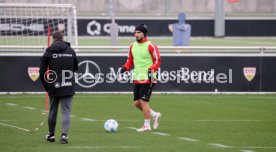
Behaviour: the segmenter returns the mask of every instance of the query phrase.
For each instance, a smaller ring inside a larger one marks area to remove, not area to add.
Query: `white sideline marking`
[[[40,114],[45,115],[47,114],[44,112]]]
[[[132,130],[137,130],[139,128],[131,127],[125,127]]]
[[[256,151],[248,150],[239,150],[242,152],[254,152]]]
[[[104,122],[107,120],[99,120],[87,118],[79,118],[83,121],[89,121],[93,122],[91,121],[96,122]],[[119,120],[115,119],[119,122],[125,122],[138,121],[142,121],[140,120]],[[77,117],[75,115],[71,115],[71,117]]]
[[[108,148],[120,148],[124,149],[133,148],[140,148],[143,146],[76,146],[74,147],[68,147],[66,148],[77,149],[93,149]]]
[[[199,141],[199,140],[186,137],[179,137],[179,139],[193,142]]]
[[[125,119],[119,120],[121,119],[115,119],[116,121],[121,122],[131,122],[142,121],[140,120],[125,120],[127,119],[123,120]],[[107,120],[95,120],[93,121],[98,121],[103,122]]]
[[[8,122],[15,121],[17,120],[0,120],[0,121],[4,122]]]
[[[17,130],[27,131],[25,132],[30,132],[30,130],[23,128],[11,125],[2,123],[0,123],[0,125],[9,127],[19,129]]]
[[[209,143],[209,145],[214,146],[220,148],[231,148],[232,146],[225,145],[217,143]]]
[[[140,120],[129,120],[125,119],[119,120],[119,119],[116,121],[125,122],[133,122],[142,121]]]
[[[263,120],[196,120],[194,121],[203,122],[260,122]]]
[[[31,107],[23,107],[23,108],[31,110],[35,110],[37,108]]]
[[[170,134],[168,134],[160,132],[150,132],[153,134],[165,136],[170,136]],[[131,127],[125,127],[132,130],[137,130],[139,128]]]
[[[155,134],[165,136],[170,136],[170,135],[165,133],[159,132],[152,132],[150,133]]]
[[[245,147],[241,147],[239,148],[250,149],[276,149],[276,147],[261,147],[251,146],[247,146]]]
[[[17,106],[17,104],[11,103],[5,103],[6,105],[13,106]]]
[[[70,117],[77,117],[74,115],[70,115]]]
[[[83,121],[87,121],[92,122],[97,121],[95,119],[85,118],[79,118]]]

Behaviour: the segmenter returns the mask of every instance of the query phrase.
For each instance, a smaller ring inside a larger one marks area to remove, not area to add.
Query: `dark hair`
[[[54,32],[52,36],[53,40],[56,41],[62,41],[63,40],[63,36],[62,32],[56,31],[58,32]]]

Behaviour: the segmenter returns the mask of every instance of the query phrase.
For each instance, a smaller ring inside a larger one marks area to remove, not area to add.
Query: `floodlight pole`
[[[4,8],[0,8],[0,15],[4,15]],[[0,0],[0,3],[4,3],[4,0]]]
[[[115,21],[114,8],[114,0],[109,0],[109,14],[111,18],[110,30],[111,38],[111,42],[112,46],[117,46],[118,44],[118,25]]]
[[[276,15],[276,0],[274,0],[274,1],[273,14]]]
[[[215,5],[215,27],[214,36],[217,37],[224,37],[225,35],[225,20],[224,16],[225,18],[224,5],[224,0],[216,0]]]

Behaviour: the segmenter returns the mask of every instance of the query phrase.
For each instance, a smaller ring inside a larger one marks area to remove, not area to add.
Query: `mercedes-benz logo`
[[[100,78],[99,75],[97,78],[96,74],[100,74],[101,72],[99,67],[95,62],[88,60],[87,60],[80,62],[78,65],[79,67],[77,80],[77,84],[82,87],[86,88],[90,88],[96,85],[98,82]]]

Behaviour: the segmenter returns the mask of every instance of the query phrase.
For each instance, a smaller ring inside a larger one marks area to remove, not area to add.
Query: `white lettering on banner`
[[[105,24],[103,27],[104,31],[107,33],[111,33],[110,28],[111,30],[110,24]]]
[[[229,69],[228,74],[227,76],[227,73],[215,73],[215,71],[216,70],[212,69],[208,71],[190,71],[190,69],[185,67],[186,68],[181,68],[181,70],[177,70],[177,76],[176,74],[177,82],[177,83],[181,83],[179,82],[183,81],[186,83],[189,83],[190,80],[193,83],[203,83],[201,82],[208,83],[215,83],[215,81],[219,83],[232,83],[232,69]],[[163,72],[159,74],[162,75],[163,73]],[[161,70],[157,71],[160,72],[160,71]]]
[[[0,24],[0,31],[9,31],[10,29],[10,24]]]
[[[192,83],[201,83],[202,81],[206,83],[214,83],[214,69],[212,69],[209,71],[191,71],[191,73],[189,68],[181,68],[181,70],[177,70],[178,76],[180,76],[180,79],[179,78],[178,81],[179,84],[179,80],[181,80],[185,82],[185,83],[189,83],[188,79],[189,81],[190,79]]]
[[[174,71],[170,71],[164,70],[162,72],[160,67],[157,72],[159,76],[157,80],[161,83],[165,83],[175,81],[177,81],[177,83],[183,83],[181,82],[188,83],[199,83],[197,84],[204,83],[219,83],[223,84],[228,83],[232,83],[233,80],[232,75],[232,69],[228,69],[228,73],[216,73],[214,68],[207,71],[202,71],[204,70],[198,71],[192,71],[188,68],[187,67],[183,67],[178,70]],[[106,74],[107,81],[105,82],[109,83],[113,83],[117,81],[121,83],[133,82],[133,78],[134,74],[133,71],[125,72],[127,73],[121,74],[119,72],[119,68],[116,73],[116,71],[113,67],[109,67],[110,71],[110,72]]]
[[[27,25],[23,24],[0,24],[0,31],[14,31],[16,32],[28,30],[38,32],[44,31],[44,25],[42,24],[31,24]]]
[[[95,21],[95,20],[92,21],[87,24],[87,33],[93,36],[96,35],[100,35],[101,33],[101,24],[100,23]],[[91,29],[94,27],[94,30]]]
[[[199,84],[203,83],[207,84],[214,83],[224,84],[229,83],[233,83],[232,74],[233,74],[232,69],[228,69],[228,72],[215,72],[215,69],[205,70],[191,70],[187,67],[181,67],[178,71],[177,69],[171,70],[163,70],[162,72],[160,67],[157,72],[158,77],[157,80],[161,83],[190,83]],[[75,73],[75,83],[84,88],[90,88],[94,86],[99,83],[133,83],[134,75],[138,77],[142,75],[135,75],[134,71],[132,70],[122,73],[120,73],[120,68],[108,67],[109,71],[102,73],[101,72],[100,68],[97,63],[89,60],[85,60],[79,63],[79,68],[78,73]],[[72,86],[72,82],[66,82],[66,80],[73,78],[75,72],[68,70],[62,70],[62,84],[56,83],[55,86],[57,88],[65,86]],[[49,74],[50,79],[52,84],[56,79],[56,73],[53,72]]]
[[[96,35],[101,35],[102,28],[103,26],[103,31],[109,34],[111,33],[111,24],[108,23],[103,25],[95,20],[92,21],[87,24],[87,32],[88,34],[93,36]],[[135,27],[134,25],[118,25],[118,32],[121,33],[134,33]]]
[[[119,33],[134,33],[135,27],[134,25],[118,25],[118,29]],[[110,29],[111,29],[110,25],[111,27],[111,24],[105,24],[103,28],[105,32],[110,34],[111,33]]]
[[[119,32],[122,33],[134,33],[135,29],[135,26],[133,25],[127,26],[129,25],[125,25],[117,27],[119,28]]]

